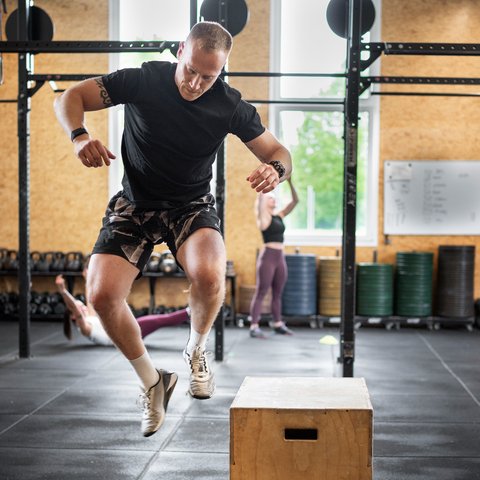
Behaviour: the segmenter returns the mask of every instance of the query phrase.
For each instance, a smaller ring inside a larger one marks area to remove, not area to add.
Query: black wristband
[[[284,176],[286,172],[285,168],[280,161],[276,160],[274,160],[268,163],[268,164],[272,166],[277,172],[279,176],[279,180],[280,179]]]
[[[73,142],[74,139],[79,136],[84,134],[88,134],[88,132],[85,128],[81,127],[81,128],[74,129],[71,133],[71,141]]]

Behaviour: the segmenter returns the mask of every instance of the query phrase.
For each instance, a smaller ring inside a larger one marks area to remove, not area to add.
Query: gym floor
[[[147,338],[147,345],[156,365],[177,371],[181,377],[171,400],[164,427],[151,438],[143,438],[140,433],[140,412],[135,405],[138,389],[131,367],[115,349],[93,345],[78,335],[69,343],[63,336],[61,324],[57,322],[32,322],[32,358],[18,359],[18,332],[16,322],[0,321],[0,479],[5,480],[75,480],[98,479],[227,480],[229,476],[229,408],[245,376],[341,376],[341,369],[333,362],[339,348],[320,344],[319,339],[326,335],[338,336],[338,329],[295,327],[294,337],[271,336],[266,340],[249,339],[246,329],[227,327],[225,334],[225,362],[214,363],[218,393],[208,401],[193,400],[186,394],[188,374],[181,355],[188,333],[186,326],[161,329]],[[362,327],[356,333],[355,376],[366,378],[374,410],[374,480],[434,479],[439,480],[480,480],[480,330],[469,332],[463,328],[432,331],[421,328],[404,328],[398,331]]]

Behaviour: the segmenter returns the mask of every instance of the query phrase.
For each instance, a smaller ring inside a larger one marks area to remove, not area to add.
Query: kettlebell
[[[30,303],[29,306],[29,311],[31,315],[36,315],[38,310],[38,305],[34,303]]]
[[[57,251],[52,253],[52,262],[50,268],[51,271],[60,272],[65,271],[66,261],[65,255],[63,252]]]
[[[30,293],[30,302],[34,304],[39,305],[42,303],[43,299],[43,298],[42,294],[34,290],[33,289]]]
[[[43,253],[36,251],[32,252],[31,251],[32,269],[32,270],[45,272],[49,270],[50,266],[48,261],[47,261],[45,256]]]
[[[51,306],[48,302],[46,297],[44,295],[42,303],[38,306],[37,314],[38,313],[43,316],[45,316],[50,315],[53,311]]]
[[[63,303],[64,301],[62,296],[59,292],[55,292],[53,293],[49,293],[49,302],[53,307],[60,303]]]
[[[17,292],[9,292],[8,295],[8,299],[4,306],[4,311],[5,315],[9,316],[13,316],[14,315],[18,312],[19,296]]]
[[[15,250],[8,250],[6,253],[4,261],[4,270],[11,271],[17,271],[19,266],[18,255],[17,251]]]
[[[37,265],[41,257],[41,253],[37,251],[32,251],[30,254],[30,267],[32,271],[37,270],[38,270]]]
[[[52,267],[54,259],[55,252],[44,252],[46,253],[42,253],[42,260],[37,264],[38,266],[38,271],[47,272],[52,270]]]
[[[4,270],[4,263],[7,253],[7,249],[3,248],[1,248],[0,251],[0,270]]]
[[[40,253],[34,269],[40,272],[48,272],[50,269],[50,264],[52,260],[52,258],[48,256],[48,252],[46,253]]]
[[[161,256],[160,254],[156,252],[152,252],[152,253],[148,261],[146,266],[146,270],[149,272],[158,272],[161,260]]]
[[[50,315],[53,311],[51,306],[50,303],[49,293],[47,292],[43,292],[38,295],[38,301],[41,302],[37,304],[37,314],[42,315]]]
[[[174,273],[177,271],[178,267],[176,263],[175,259],[173,255],[170,251],[166,251],[161,254],[160,270],[164,273]]]
[[[64,315],[66,311],[66,307],[64,303],[60,303],[60,302],[51,307],[53,308],[53,313],[57,315]]]
[[[77,272],[82,270],[83,266],[83,261],[84,257],[82,252],[78,252],[72,251],[73,252],[68,252],[66,255],[66,270],[69,271]]]

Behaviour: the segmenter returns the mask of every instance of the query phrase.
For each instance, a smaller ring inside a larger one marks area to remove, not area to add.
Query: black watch
[[[81,127],[81,128],[74,129],[71,133],[71,141],[73,142],[74,139],[79,136],[84,134],[88,134],[88,132],[85,128]]]
[[[277,172],[279,176],[279,180],[280,179],[284,176],[286,172],[285,168],[280,161],[276,160],[274,160],[268,163],[268,164],[272,166]]]

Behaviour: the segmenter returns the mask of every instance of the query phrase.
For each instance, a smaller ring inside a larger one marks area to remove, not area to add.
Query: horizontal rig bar
[[[106,74],[100,73],[98,74],[29,74],[27,80],[36,81],[79,81],[91,78],[101,77]]]
[[[334,74],[312,73],[288,73],[266,72],[224,72],[219,76],[224,77],[280,77],[284,76],[299,77],[344,77],[347,75],[340,73]],[[28,80],[43,81],[77,81],[104,75],[105,74],[33,74],[28,76]]]
[[[382,52],[387,55],[391,54],[404,55],[460,55],[458,56],[468,55],[473,56],[480,55],[480,44],[463,44],[441,43],[377,43],[369,43],[361,44],[361,49],[372,52]]]
[[[179,41],[53,41],[49,42],[43,41],[0,41],[0,53],[104,53],[127,52],[162,52],[167,49],[177,52],[179,45]]]
[[[480,78],[456,77],[410,77],[388,76],[372,76],[368,77],[361,77],[361,82],[371,83],[392,84],[419,84],[442,85],[480,85]]]
[[[480,97],[480,93],[456,93],[426,92],[371,92],[371,95],[394,96],[441,96],[462,97]]]
[[[48,82],[63,81],[80,81],[85,79],[103,76],[104,74],[97,73],[99,74],[34,74],[28,75],[28,80],[41,82],[50,81]],[[284,104],[313,105],[343,105],[345,101],[341,100],[300,100],[276,100],[255,99],[246,101],[250,103],[265,104]]]
[[[430,84],[435,85],[439,84],[464,85],[476,85],[480,84],[480,78],[456,77],[414,77],[370,76],[368,77],[361,77],[361,82],[391,84]],[[39,81],[77,81],[89,78],[99,77],[105,75],[105,73],[89,74],[34,74],[28,75],[28,80]],[[238,76],[244,73],[255,73],[253,72],[233,72]],[[230,73],[226,73],[225,76],[234,76]],[[269,72],[258,72],[266,75]]]
[[[291,100],[269,100],[253,99],[249,99],[245,101],[252,104],[281,104],[304,105],[344,105],[344,100],[335,100],[313,101]]]
[[[284,72],[286,73],[280,72],[222,72],[221,77],[228,77],[307,77],[305,78],[314,77],[322,77],[333,78],[338,77],[343,78],[348,75],[345,73],[306,73]]]
[[[168,49],[177,51],[180,41],[0,41],[0,52],[7,53],[100,53],[127,52],[156,52]],[[374,42],[361,44],[361,50],[373,52],[382,52],[386,54],[436,55],[480,55],[480,44],[425,43],[391,43]]]

